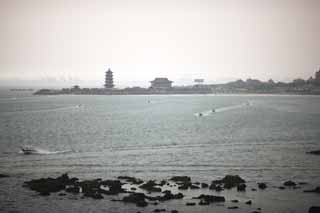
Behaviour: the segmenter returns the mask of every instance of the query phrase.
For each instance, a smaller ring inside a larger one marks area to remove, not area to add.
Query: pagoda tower
[[[110,89],[114,87],[113,80],[113,73],[110,69],[110,67],[107,72],[105,74],[105,85],[104,85],[106,89]]]

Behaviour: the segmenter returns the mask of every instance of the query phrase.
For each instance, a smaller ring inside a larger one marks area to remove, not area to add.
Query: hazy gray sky
[[[0,80],[3,84],[20,80],[38,83],[64,84],[78,83],[83,85],[102,86],[105,72],[109,66],[114,72],[115,82],[119,86],[134,85],[149,86],[148,82],[156,77],[168,77],[177,84],[189,84],[195,78],[204,78],[207,83],[222,82],[239,78],[257,78],[263,80],[272,79],[284,81],[299,77],[306,78],[313,75],[320,66],[320,0],[150,0],[0,0]]]

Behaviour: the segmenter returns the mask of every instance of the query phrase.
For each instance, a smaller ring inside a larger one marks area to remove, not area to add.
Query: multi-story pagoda
[[[109,69],[111,68],[109,68],[105,75],[105,85],[104,85],[106,89],[110,89],[114,87],[113,80],[113,72]]]

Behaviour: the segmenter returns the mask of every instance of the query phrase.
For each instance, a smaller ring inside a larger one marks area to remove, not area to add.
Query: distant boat
[[[199,113],[199,116],[203,116],[203,114],[201,113]]]
[[[212,112],[216,112],[215,109],[212,109]]]
[[[21,150],[23,154],[34,154],[38,153],[38,150],[31,146],[24,146],[26,147],[21,147]]]

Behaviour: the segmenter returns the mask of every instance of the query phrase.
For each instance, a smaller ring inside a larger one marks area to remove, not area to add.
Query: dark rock
[[[281,190],[284,190],[286,188],[282,186],[277,187]]]
[[[172,210],[171,213],[178,213],[178,211],[176,210]]]
[[[106,194],[113,195],[117,195],[117,194],[125,192],[124,188],[123,190],[122,187],[122,183],[118,180],[104,180],[106,181],[101,181],[101,185],[106,186],[110,187],[109,188],[108,193]]]
[[[197,204],[193,202],[187,202],[186,205],[189,206],[195,206]]]
[[[80,193],[80,187],[76,186],[71,186],[73,187],[69,187],[65,189],[66,192],[76,194]]]
[[[292,181],[288,180],[290,181],[283,182],[285,183],[282,185],[287,186],[296,186],[296,183]]]
[[[261,189],[266,189],[267,187],[266,183],[258,183],[258,188]]]
[[[104,198],[99,192],[95,191],[96,192],[88,192],[84,193],[85,198],[86,197],[89,197],[95,199],[103,199]]]
[[[242,184],[244,183],[240,184],[237,186],[237,191],[245,191],[246,189],[246,184]]]
[[[195,182],[192,184],[196,185],[200,185],[200,182]]]
[[[252,187],[251,191],[257,191],[257,189],[253,188]]]
[[[10,176],[5,174],[0,174],[0,178],[6,178]]]
[[[209,205],[210,203],[204,200],[199,200],[201,201],[197,204],[200,205]]]
[[[222,186],[220,184],[212,183],[211,184],[209,188],[210,190],[214,190],[218,192],[223,190]]]
[[[130,183],[139,185],[140,184],[144,183],[143,182],[141,179],[133,178],[135,177],[123,176],[119,176],[118,179],[122,179],[125,180]]]
[[[214,180],[211,185],[216,184],[223,184],[225,189],[230,189],[239,185],[246,182],[245,181],[245,180],[240,177],[241,176],[235,175],[226,175],[223,179],[219,180]]]
[[[315,189],[311,190],[304,190],[304,192],[309,193],[320,193],[320,187],[316,187]]]
[[[195,199],[200,199],[210,203],[217,202],[225,202],[225,198],[222,196],[207,195],[201,194],[200,196],[192,198]]]
[[[307,185],[309,183],[305,182],[300,182],[297,184],[302,185]]]
[[[311,208],[310,206],[308,213],[320,213],[320,206],[312,206]]]
[[[231,202],[236,203],[240,202],[238,201],[240,200],[231,200]]]
[[[148,205],[148,204],[145,200],[146,197],[145,194],[141,193],[132,193],[127,196],[123,197],[122,201],[125,202],[131,203],[135,203],[136,205],[136,206],[140,207],[144,207]]]
[[[191,178],[187,176],[175,176],[170,179],[171,180],[175,182],[190,182],[191,180]]]
[[[156,209],[152,212],[166,212],[166,209]]]
[[[250,205],[252,204],[252,201],[250,200],[246,202],[245,203],[245,204]]]
[[[101,181],[97,179],[93,180],[88,180],[82,181],[77,184],[77,186],[80,186],[82,190],[82,194],[83,193],[88,195],[85,197],[90,197],[92,194],[93,198],[95,196],[94,194],[98,192],[100,188],[101,184]]]
[[[130,190],[134,191],[138,190],[134,187],[131,187]]]
[[[35,179],[30,181],[26,181],[24,184],[24,187],[30,188],[31,190],[36,191],[40,193],[40,195],[50,195],[50,193],[58,192],[65,189],[67,184],[70,184],[70,180],[67,174],[63,174],[63,175],[57,178],[47,178]]]
[[[183,182],[185,183],[181,183],[183,184],[179,186],[178,189],[181,190],[188,190],[186,189],[191,188],[192,184],[191,182]]]
[[[155,186],[158,184],[154,183],[156,182],[151,180],[146,183],[140,186],[139,187],[149,192],[161,192],[161,188]]]
[[[64,193],[60,193],[57,195],[62,196],[66,196],[68,194]]]
[[[309,154],[320,155],[320,150],[315,150],[307,152],[307,154]]]
[[[206,183],[201,183],[201,188],[208,188],[210,186]]]
[[[228,209],[238,209],[240,207],[236,206],[230,206],[232,207],[228,207]]]
[[[168,181],[163,180],[157,185],[161,186],[165,186],[163,185],[170,184],[166,182]]]
[[[200,187],[192,184],[190,185],[190,189],[200,189]]]

